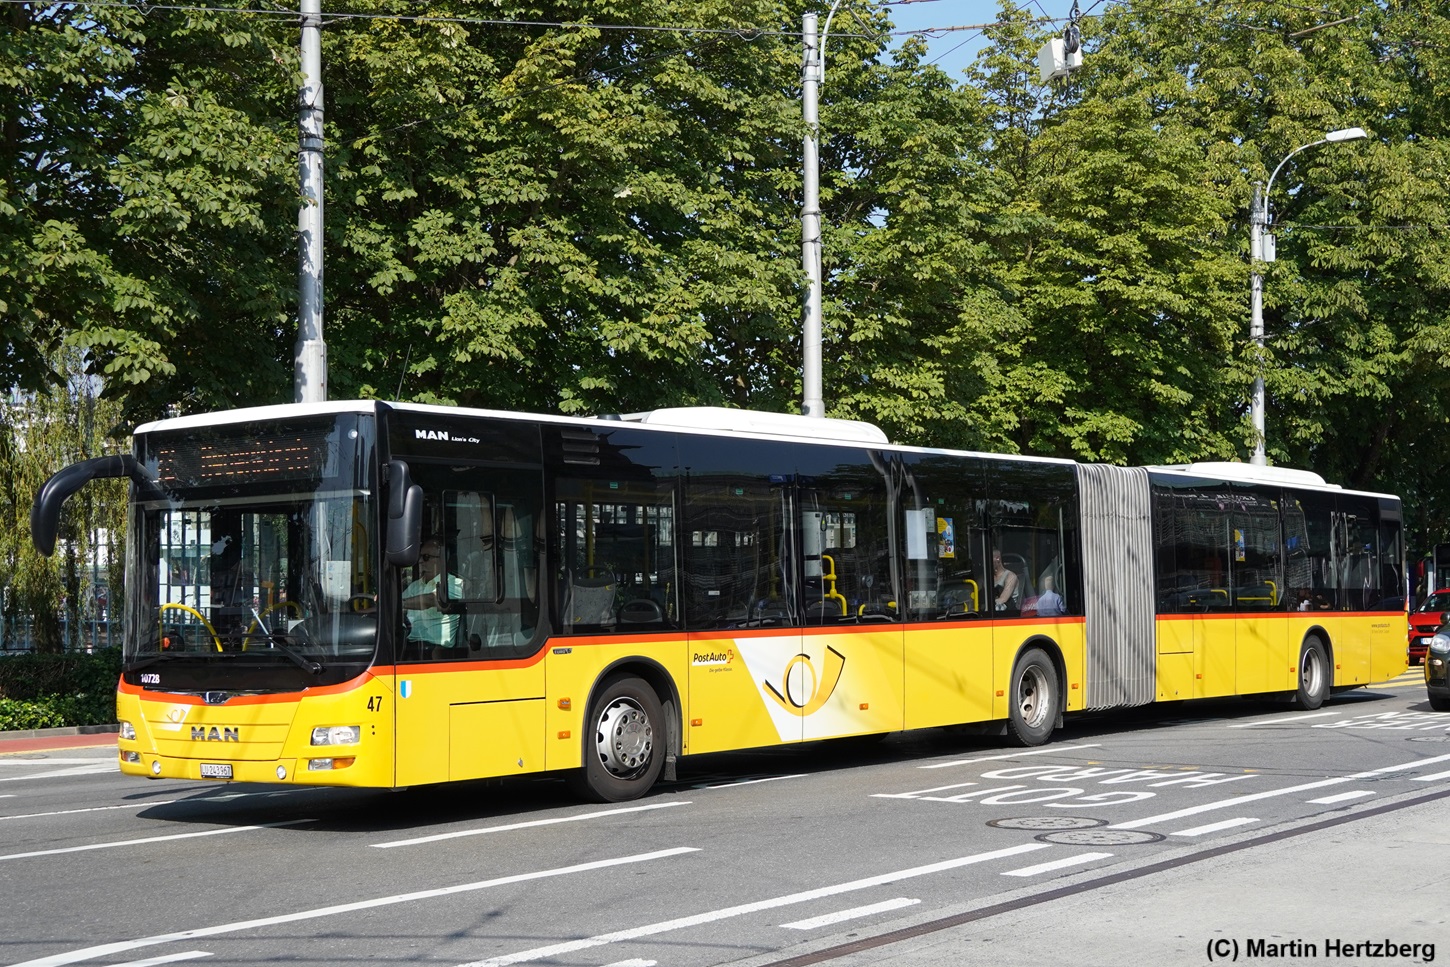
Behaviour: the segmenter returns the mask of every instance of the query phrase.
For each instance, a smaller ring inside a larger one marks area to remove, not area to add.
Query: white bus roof
[[[872,444],[889,444],[889,440],[884,432],[872,424],[853,420],[808,417],[800,415],[704,406],[665,408],[622,416],[623,421],[659,426],[755,433],[818,440]]]

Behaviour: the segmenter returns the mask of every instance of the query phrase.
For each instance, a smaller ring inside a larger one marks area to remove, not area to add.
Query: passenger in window
[[[1016,611],[1020,608],[1019,589],[1019,579],[1016,573],[1003,564],[1000,551],[994,550],[992,554],[994,610],[998,612]]]
[[[450,574],[445,588],[442,581],[443,549],[441,540],[432,536],[423,542],[418,565],[419,577],[403,590],[402,603],[408,628],[407,641],[417,644],[422,650],[432,649],[432,657],[446,657],[439,650],[454,648],[457,644],[459,615],[445,612],[439,605],[449,600],[458,601],[462,595],[462,579]]]
[[[1036,612],[1039,617],[1053,617],[1067,615],[1064,599],[1055,591],[1053,575],[1042,575],[1042,589],[1036,600]]]

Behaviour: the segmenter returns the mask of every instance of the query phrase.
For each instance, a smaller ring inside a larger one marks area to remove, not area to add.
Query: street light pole
[[[294,402],[322,402],[327,400],[327,360],[323,331],[323,88],[321,76],[321,0],[300,0],[302,88],[299,93],[299,175],[301,199],[298,220],[299,293],[298,335],[294,351]]]
[[[817,14],[808,12],[803,15],[803,118],[806,130],[803,149],[803,208],[802,212],[803,266],[808,282],[806,304],[804,308],[802,375],[803,383],[802,415],[816,418],[824,417],[822,382],[822,309],[823,291],[821,226],[819,200],[818,91],[824,76],[824,50],[831,20],[841,0],[835,0],[827,16],[825,26],[817,41]]]
[[[1256,183],[1250,215],[1251,235],[1251,319],[1250,336],[1255,345],[1254,369],[1255,373],[1251,403],[1251,415],[1255,441],[1251,465],[1266,466],[1265,437],[1264,332],[1262,310],[1262,294],[1263,284],[1260,265],[1275,260],[1273,237],[1268,235],[1269,251],[1265,251],[1266,230],[1271,223],[1269,200],[1273,182],[1286,163],[1300,152],[1319,145],[1362,139],[1368,135],[1361,127],[1329,131],[1324,138],[1301,146],[1288,153],[1272,172],[1265,187]]]

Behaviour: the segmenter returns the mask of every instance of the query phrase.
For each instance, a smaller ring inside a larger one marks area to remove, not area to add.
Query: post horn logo
[[[845,656],[828,646],[823,661],[823,669],[819,676],[809,656],[803,653],[796,655],[788,662],[782,678],[783,693],[768,681],[762,682],[771,696],[784,710],[803,717],[811,715],[823,707],[832,695],[844,668]]]

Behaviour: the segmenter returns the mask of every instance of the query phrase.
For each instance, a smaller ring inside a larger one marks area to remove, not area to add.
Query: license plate
[[[229,779],[233,779],[233,770],[231,764],[203,763],[199,766],[201,778]]]

